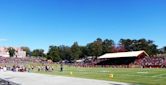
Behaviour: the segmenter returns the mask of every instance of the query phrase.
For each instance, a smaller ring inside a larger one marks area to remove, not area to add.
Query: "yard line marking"
[[[132,76],[145,77],[151,77],[162,78],[166,78],[166,77],[162,77],[162,76],[163,75],[166,75],[166,74],[163,74],[161,75],[160,73],[160,76],[150,76],[140,75],[128,74],[123,74],[126,76]]]
[[[151,76],[154,77],[162,77],[164,75],[166,75],[166,74],[158,74],[160,75]],[[164,78],[165,78],[165,77],[164,76]]]

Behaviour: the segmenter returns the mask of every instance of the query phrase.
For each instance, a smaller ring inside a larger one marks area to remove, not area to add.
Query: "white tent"
[[[112,58],[116,58],[127,57],[137,57],[142,54],[146,55],[144,56],[149,56],[146,52],[142,50],[143,51],[136,51],[126,52],[112,53],[107,53],[97,58],[100,59]]]

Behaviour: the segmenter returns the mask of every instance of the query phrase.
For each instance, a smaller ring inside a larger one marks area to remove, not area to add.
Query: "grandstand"
[[[152,57],[148,55],[145,51],[130,51],[132,52],[127,52],[111,53],[107,53],[99,57],[96,63],[96,65],[112,65],[117,66],[119,65],[127,67],[165,67],[166,65],[166,58],[164,57],[154,57],[154,56]]]
[[[134,63],[141,59],[145,57],[146,56],[150,56],[144,51],[132,51],[130,52],[126,52],[112,53],[107,53],[103,55],[98,58],[98,62],[95,64],[100,65],[125,65],[136,64]],[[138,64],[140,63],[135,63]]]

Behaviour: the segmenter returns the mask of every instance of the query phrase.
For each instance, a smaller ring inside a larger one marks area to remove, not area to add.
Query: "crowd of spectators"
[[[0,71],[5,71],[9,70],[7,71],[20,72],[26,72],[33,71],[35,69],[38,71],[49,71],[53,70],[53,67],[49,66],[49,65],[53,63],[51,61],[44,58],[34,58],[32,57],[20,58],[6,57],[8,58],[4,57],[0,57]],[[37,65],[41,64],[40,65],[40,66]]]
[[[79,62],[71,63],[67,63],[67,65],[79,66],[86,67],[94,67],[98,66],[107,67],[114,67],[112,68],[121,67],[127,68],[132,66],[130,65],[138,65],[142,67],[158,67],[162,68],[166,67],[166,57],[162,56],[164,57],[146,57],[138,59],[132,58],[120,58],[112,59],[98,60],[88,59],[84,59],[80,62],[79,60]],[[47,62],[49,61],[48,60],[43,58],[25,57],[27,58],[16,58],[10,57],[8,58],[4,57],[0,57],[0,70],[4,70],[19,71],[23,72],[25,71],[29,71],[35,69],[37,69],[37,71],[53,71],[54,69],[51,65],[50,67],[48,63],[52,61]],[[29,65],[32,63],[43,64],[39,66],[31,65],[33,66],[26,66]],[[65,62],[62,63],[66,64]]]
[[[0,64],[23,64],[36,63],[45,63],[48,61],[46,59],[42,58],[35,58],[31,57],[21,58],[7,57],[8,58],[4,57],[0,57]]]
[[[142,66],[147,67],[165,67],[166,65],[166,57],[146,57],[142,59],[141,58],[140,62]]]
[[[87,61],[83,61],[79,63],[75,63],[74,66],[89,67],[94,67],[98,66],[105,67],[122,68],[136,67],[137,68],[143,67],[146,68],[166,68],[166,57],[164,56],[155,56],[151,57],[147,56],[149,57],[139,58],[134,57],[128,58],[116,58],[110,59],[94,60],[88,60],[88,63]]]

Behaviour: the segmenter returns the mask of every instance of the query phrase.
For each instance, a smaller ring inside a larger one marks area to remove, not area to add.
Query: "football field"
[[[166,85],[166,69],[156,68],[112,68],[94,67],[80,67],[68,66],[64,66],[64,71],[62,72],[60,72],[60,66],[55,64],[54,64],[51,66],[55,69],[52,71],[47,71],[49,72],[43,71],[38,71],[37,66],[42,66],[39,64],[33,64],[34,67],[35,65],[35,69],[33,71],[20,73],[18,72],[0,72],[0,78],[6,79],[13,82],[18,83],[22,85],[35,85],[39,83],[40,85],[44,84],[51,85],[57,84],[55,85],[67,85],[65,84],[72,85],[81,85],[85,83],[88,85],[111,85],[117,84],[120,85],[124,85],[127,83],[131,84],[132,85]],[[71,81],[75,81],[76,82],[71,82]],[[124,82],[125,83],[120,83],[120,82]]]
[[[59,69],[61,67],[56,66],[53,72],[45,72],[43,71],[39,72],[35,71],[35,72],[44,74],[57,75],[73,77],[87,78],[90,79],[105,80],[110,81],[125,82],[140,85],[166,85],[166,69],[152,68],[104,68],[100,67],[88,68],[81,67],[65,66],[63,72],[60,72]]]

